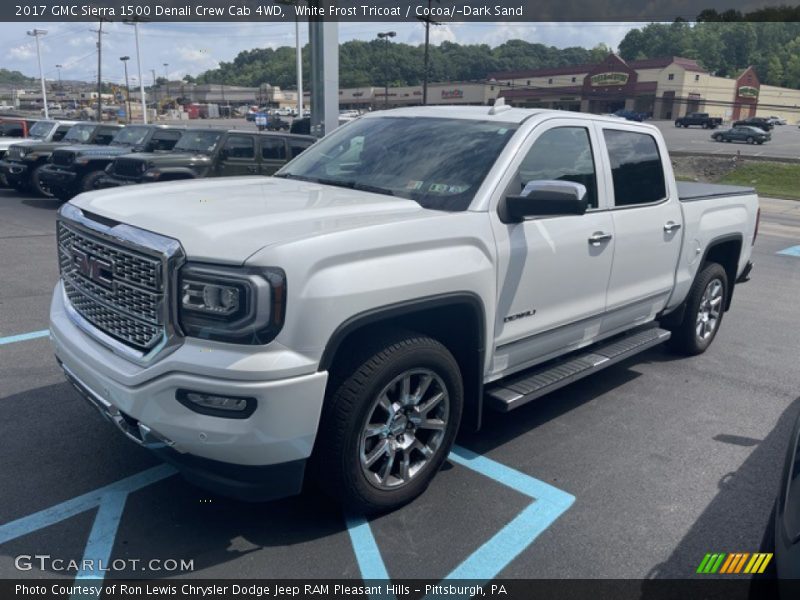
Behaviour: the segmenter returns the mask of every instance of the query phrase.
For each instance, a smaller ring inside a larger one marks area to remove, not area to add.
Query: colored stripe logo
[[[773,553],[707,553],[704,557],[697,569],[697,574],[762,574],[772,559]]]

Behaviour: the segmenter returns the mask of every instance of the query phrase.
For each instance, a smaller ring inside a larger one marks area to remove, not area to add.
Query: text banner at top
[[[430,19],[440,22],[602,22],[667,22],[679,19],[693,21],[727,13],[729,21],[733,11],[749,16],[749,20],[800,20],[800,2],[792,0],[666,0],[647,2],[640,0],[486,0],[98,0],[91,1],[49,0],[1,0],[0,5],[0,20],[10,22],[47,22],[112,20],[223,22],[291,22],[297,18],[331,20],[350,22],[411,21]]]

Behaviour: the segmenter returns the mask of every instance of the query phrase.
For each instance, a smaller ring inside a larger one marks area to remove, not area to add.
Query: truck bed
[[[756,193],[754,189],[749,187],[717,184],[677,181],[677,188],[680,201],[687,202],[723,197],[751,195]]]

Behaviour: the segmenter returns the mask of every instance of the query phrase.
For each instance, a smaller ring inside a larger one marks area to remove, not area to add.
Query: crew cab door
[[[676,270],[682,243],[682,214],[675,186],[668,184],[667,176],[672,177],[671,169],[666,174],[663,161],[669,156],[661,140],[649,132],[624,126],[600,124],[602,142],[608,157],[607,173],[608,197],[613,199],[611,214],[615,235],[614,259],[608,287],[607,312],[601,329],[604,334],[627,328],[640,322],[649,321],[664,308],[674,287]]]
[[[589,209],[584,215],[556,216],[531,218],[521,223],[503,223],[496,211],[491,212],[498,253],[498,302],[495,326],[496,347],[491,376],[497,378],[550,358],[569,349],[575,349],[590,344],[598,332],[606,305],[606,290],[610,275],[615,243],[612,217],[605,203],[603,165],[599,159],[597,133],[591,124],[573,119],[554,119],[545,122],[532,131],[512,163],[501,185],[505,190],[500,196],[520,195],[527,183],[538,180],[563,180],[584,184],[588,190]]]
[[[264,175],[272,175],[280,169],[287,161],[288,154],[286,140],[283,136],[269,136],[265,135],[260,137],[261,147],[261,159],[260,172]]]
[[[255,136],[247,134],[229,134],[217,156],[218,164],[216,171],[219,176],[230,176],[253,175],[258,173],[258,162],[256,158],[256,150]]]

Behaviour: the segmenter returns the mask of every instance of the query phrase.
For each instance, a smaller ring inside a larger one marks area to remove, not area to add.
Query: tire
[[[714,135],[713,138],[716,142],[722,142],[723,140],[722,136],[718,135]]]
[[[675,123],[675,127],[678,128],[679,128],[683,125],[677,121]]]
[[[749,137],[745,139],[747,143],[748,144],[752,145],[754,143],[754,139],[753,137]]]
[[[672,329],[672,336],[668,343],[671,349],[677,353],[689,356],[701,354],[706,351],[713,341],[721,325],[729,292],[727,273],[719,263],[706,263],[697,275],[688,295],[683,321]]]
[[[100,179],[105,175],[104,171],[91,171],[84,176],[81,181],[80,187],[80,191],[83,192],[93,191],[97,189],[97,185]]]
[[[48,198],[52,198],[53,194],[41,183],[41,173],[46,165],[39,165],[31,171],[30,184],[30,188],[32,192],[41,197]]]
[[[423,493],[446,459],[457,433],[463,407],[463,386],[459,367],[452,355],[441,343],[429,337],[411,332],[390,331],[368,344],[346,364],[333,370],[311,465],[315,482],[323,492],[333,497],[348,510],[363,514],[389,511],[404,505]],[[412,393],[411,397],[406,393],[406,408],[402,409],[404,383]]]
[[[757,142],[758,145],[763,145],[764,143],[764,141],[762,140],[760,140],[758,141]]]

